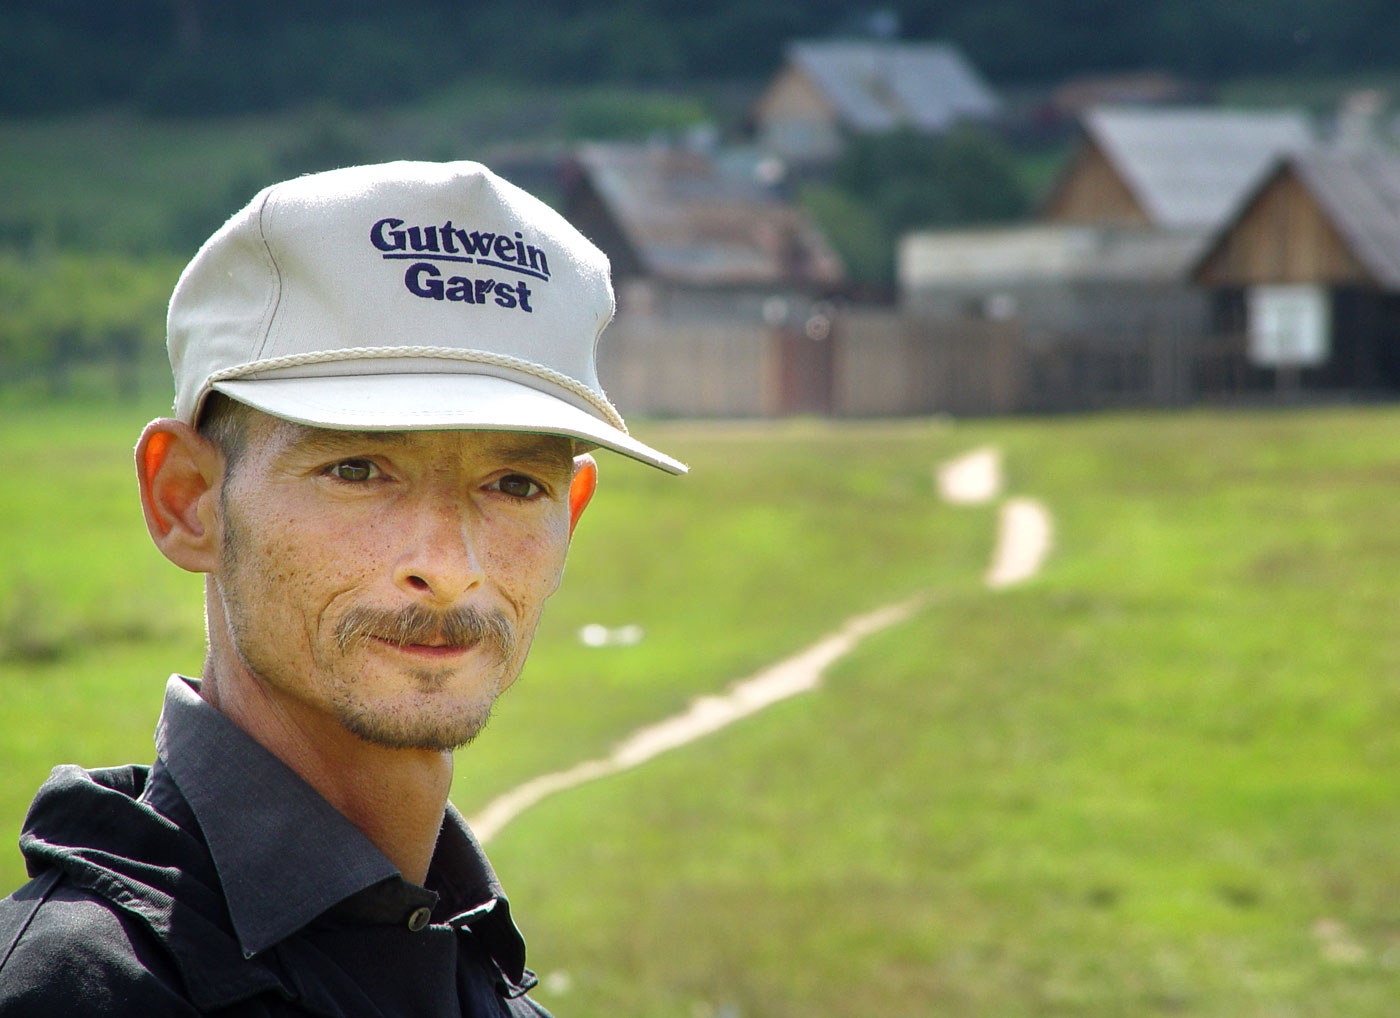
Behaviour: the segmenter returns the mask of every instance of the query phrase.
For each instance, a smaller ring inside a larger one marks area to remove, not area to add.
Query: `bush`
[[[1009,150],[985,132],[964,128],[936,138],[908,131],[853,138],[835,168],[831,185],[808,185],[799,199],[824,230],[845,261],[853,282],[889,286],[894,278],[894,251],[900,236],[915,229],[1007,221],[1025,215],[1031,200],[1018,176]]]
[[[1010,151],[985,132],[971,128],[962,128],[936,138],[907,131],[854,138],[836,169],[835,179],[838,185],[869,204],[887,227],[897,234],[916,227],[947,226],[1009,220],[1025,214],[1030,204],[1017,176]]]
[[[709,114],[703,103],[696,98],[655,93],[608,89],[588,91],[569,101],[563,110],[562,129],[567,138],[601,140],[642,138],[657,132],[671,132],[706,122]]]
[[[97,363],[108,365],[114,373],[115,387],[128,394],[136,388],[140,364],[158,355],[163,344],[165,308],[179,268],[169,259],[144,260],[113,254],[40,253],[0,252],[0,378],[10,385],[41,377],[53,395],[66,393],[75,366]]]
[[[798,202],[820,228],[828,240],[842,257],[848,277],[853,283],[870,286],[886,286],[893,277],[893,240],[876,213],[864,202],[843,189],[823,184],[808,184],[798,194]]]

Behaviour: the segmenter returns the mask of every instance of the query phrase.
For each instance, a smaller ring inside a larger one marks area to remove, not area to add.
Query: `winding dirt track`
[[[840,628],[804,650],[732,685],[724,694],[699,697],[684,712],[637,730],[617,745],[607,757],[585,762],[569,769],[535,778],[500,796],[469,822],[479,840],[486,841],[520,813],[552,793],[635,767],[664,752],[690,743],[786,698],[816,687],[825,668],[846,654],[866,636],[906,619],[920,606],[921,596],[848,619]]]
[[[853,649],[864,638],[907,619],[928,599],[920,595],[851,618],[809,647],[731,685],[724,693],[696,698],[684,712],[634,731],[604,757],[532,779],[495,799],[468,822],[479,840],[485,843],[518,815],[552,794],[638,766],[660,754],[695,741],[782,700],[817,687],[826,669]],[[996,543],[985,581],[988,587],[1000,590],[1024,581],[1039,571],[1052,546],[1053,526],[1049,512],[1035,498],[1007,498],[1000,507]],[[937,466],[935,476],[940,497],[953,504],[980,505],[999,498],[1003,484],[1000,452],[986,446]]]

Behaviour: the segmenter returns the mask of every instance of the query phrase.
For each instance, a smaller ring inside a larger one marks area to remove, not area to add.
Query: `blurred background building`
[[[1400,21],[1381,5],[1301,0],[1286,18],[1263,8],[1205,9],[1176,0],[1099,13],[1090,34],[1057,5],[906,2],[871,8],[806,4],[766,12],[733,3],[702,13],[665,0],[583,11],[547,3],[529,17],[442,0],[400,7],[255,0],[234,9],[202,0],[74,3],[0,10],[0,114],[9,117],[0,152],[0,374],[9,386],[65,391],[103,373],[129,392],[160,378],[161,296],[194,246],[266,181],[330,166],[388,158],[481,158],[575,217],[611,255],[619,282],[619,316],[604,352],[606,380],[624,406],[659,415],[992,413],[1273,398],[1392,398],[1396,393],[1394,309],[1394,59]],[[1301,361],[1265,337],[1297,333]]]

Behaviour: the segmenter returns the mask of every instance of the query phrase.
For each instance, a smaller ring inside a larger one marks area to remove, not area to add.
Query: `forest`
[[[317,99],[355,108],[415,100],[460,80],[545,84],[609,83],[684,86],[687,82],[759,79],[771,72],[785,42],[793,38],[872,34],[953,41],[997,85],[1054,81],[1071,73],[1155,67],[1205,81],[1257,74],[1336,75],[1389,67],[1400,48],[1400,24],[1392,0],[1141,0],[897,0],[863,9],[838,0],[756,4],[734,0],[701,6],[678,0],[621,0],[584,6],[557,0],[487,6],[454,0],[418,0],[412,5],[366,0],[243,0],[237,4],[200,0],[5,0],[0,12],[0,115],[25,116],[121,104],[156,115],[220,115],[279,109]]]
[[[554,0],[490,6],[440,0],[401,4],[370,0],[122,0],[0,0],[0,191],[0,360],[7,388],[28,387],[56,396],[82,387],[81,367],[102,364],[102,382],[131,393],[148,377],[164,385],[161,314],[179,266],[222,220],[267,182],[326,167],[385,159],[523,156],[544,166],[576,140],[630,140],[709,129],[728,142],[744,142],[750,106],[791,40],[818,36],[951,40],[1002,95],[1021,99],[1001,131],[966,129],[935,138],[903,133],[855,138],[823,179],[792,180],[787,194],[816,221],[844,261],[856,297],[890,300],[897,238],[909,229],[1011,221],[1030,213],[1065,153],[1069,122],[1049,130],[1030,113],[1056,85],[1077,76],[1152,68],[1167,71],[1209,93],[1236,96],[1253,80],[1303,89],[1299,97],[1267,94],[1264,104],[1302,101],[1320,113],[1324,95],[1393,75],[1400,30],[1391,0],[1213,0],[1149,0],[1133,5],[1110,0],[897,0],[866,8],[835,0],[693,6],[676,0],[624,0],[581,6]]]

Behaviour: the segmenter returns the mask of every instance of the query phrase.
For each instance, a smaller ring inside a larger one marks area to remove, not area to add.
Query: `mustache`
[[[350,609],[335,626],[335,639],[342,652],[376,638],[402,646],[413,644],[432,644],[464,649],[477,644],[488,644],[503,657],[509,657],[515,646],[514,628],[503,612],[464,607],[444,612],[435,612],[417,605],[411,605],[399,610],[377,609],[363,606]]]

